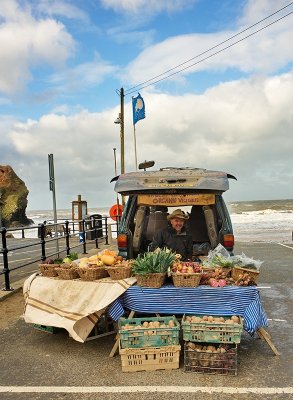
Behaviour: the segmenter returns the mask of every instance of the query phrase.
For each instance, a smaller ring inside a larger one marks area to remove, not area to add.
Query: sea
[[[238,201],[227,203],[231,218],[235,237],[235,241],[244,242],[269,242],[292,243],[293,221],[293,199],[285,200],[268,200],[246,201]],[[53,210],[27,210],[26,215],[37,224],[53,220]],[[109,216],[109,207],[102,207],[98,208],[92,208],[88,209],[88,214],[99,214],[105,216]],[[62,220],[71,219],[71,209],[61,209],[57,211],[58,220]],[[25,231],[25,237],[36,237],[36,229],[32,230],[30,229]],[[21,234],[14,233],[15,238]]]

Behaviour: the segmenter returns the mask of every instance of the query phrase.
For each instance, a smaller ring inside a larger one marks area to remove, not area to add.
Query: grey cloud
[[[156,167],[173,166],[185,166],[224,170],[238,177],[238,182],[231,182],[231,189],[227,194],[227,198],[237,200],[293,197],[292,155],[293,141],[292,135],[293,123],[293,73],[274,77],[242,80],[219,85],[199,96],[193,94],[177,96],[148,92],[142,93],[146,106],[147,117],[136,124],[136,132],[139,162],[152,159],[156,161]],[[84,111],[71,115],[46,115],[38,120],[15,125],[5,137],[14,154],[10,157],[16,170],[21,166],[22,176],[30,191],[29,209],[50,208],[51,204],[48,188],[47,153],[54,153],[59,205],[60,208],[69,208],[73,197],[80,193],[89,201],[89,206],[93,207],[112,204],[115,199],[113,184],[109,183],[114,174],[113,146],[117,148],[117,164],[120,171],[120,139],[119,126],[112,123],[119,111],[118,107],[98,113]],[[134,171],[134,149],[130,102],[125,103],[125,149],[126,171]]]

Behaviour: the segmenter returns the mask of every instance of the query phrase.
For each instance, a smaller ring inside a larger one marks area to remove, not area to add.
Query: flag
[[[138,96],[134,98],[134,97],[132,98],[133,114],[133,125],[134,125],[140,120],[145,118],[145,106],[144,101],[140,94],[138,92]]]

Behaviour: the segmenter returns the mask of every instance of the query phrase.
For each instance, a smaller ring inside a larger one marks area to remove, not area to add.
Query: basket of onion
[[[171,269],[171,274],[174,286],[177,287],[197,287],[201,281],[202,273],[201,267],[199,263],[195,262],[184,262],[177,260],[173,265]]]
[[[252,284],[256,284],[259,277],[260,272],[258,270],[249,268],[235,266],[232,271],[232,277],[236,282],[241,283],[241,282],[243,283],[238,286],[248,286]]]

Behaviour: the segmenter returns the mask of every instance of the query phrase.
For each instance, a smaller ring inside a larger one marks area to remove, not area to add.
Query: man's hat
[[[189,218],[189,216],[184,213],[181,209],[177,209],[173,211],[172,214],[168,215],[167,218],[168,221],[175,218],[186,220],[190,219]]]

